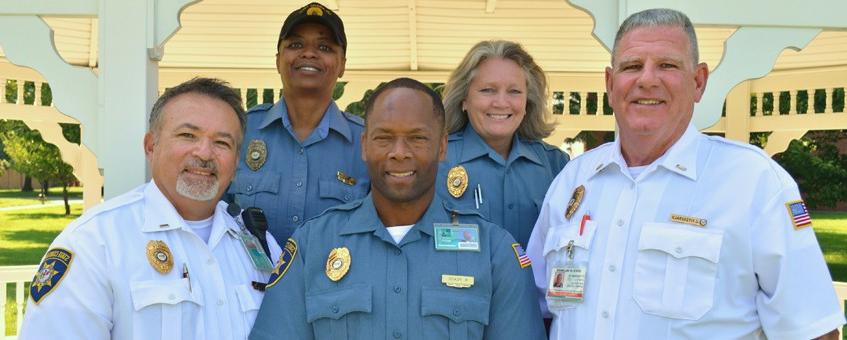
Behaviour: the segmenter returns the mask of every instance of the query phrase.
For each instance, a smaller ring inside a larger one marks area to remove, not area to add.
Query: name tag
[[[474,282],[474,276],[468,276],[452,275],[442,274],[442,280],[441,278],[442,283],[449,287],[460,288],[467,288],[473,286]]]
[[[475,224],[464,224],[434,223],[435,243],[435,249],[441,251],[480,251],[479,227]]]

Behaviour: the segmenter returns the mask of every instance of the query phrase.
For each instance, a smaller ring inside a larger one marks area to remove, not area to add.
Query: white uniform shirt
[[[801,339],[808,339],[836,328],[845,322],[828,271],[812,228],[795,229],[786,202],[801,200],[796,184],[784,170],[757,148],[701,134],[691,125],[679,141],[635,179],[631,177],[617,142],[601,146],[571,161],[551,185],[528,245],[528,254],[532,261],[536,284],[543,294],[546,290],[554,263],[564,260],[568,242],[574,240],[574,262],[587,262],[587,271],[584,301],[575,307],[555,313],[550,339]],[[584,197],[575,214],[566,220],[565,213],[573,192],[581,184],[585,189]],[[671,221],[671,213],[707,220],[704,227]],[[591,216],[579,235],[580,223],[585,214]]]
[[[52,290],[37,303],[30,299],[26,311],[20,339],[170,339],[245,339],[250,332],[264,293],[252,288],[251,281],[266,282],[270,273],[256,270],[236,234],[239,229],[234,219],[226,213],[226,203],[218,203],[214,215],[212,229],[208,245],[191,230],[152,181],[92,209],[68,226],[51,244],[50,249],[63,248],[73,254],[70,266]],[[165,274],[158,273],[149,262],[146,248],[149,240],[161,240],[168,246],[173,258],[173,267]],[[272,258],[276,259],[280,252],[279,245],[269,236]],[[188,268],[188,278],[183,278],[183,264]]]

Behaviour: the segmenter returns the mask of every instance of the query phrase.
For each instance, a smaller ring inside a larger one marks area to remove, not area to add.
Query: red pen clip
[[[581,220],[580,225],[579,232],[579,236],[582,236],[586,222],[590,220],[590,215],[591,214],[587,213],[585,214],[584,214]]]

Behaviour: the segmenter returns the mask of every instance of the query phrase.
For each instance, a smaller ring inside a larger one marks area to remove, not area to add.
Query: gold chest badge
[[[569,200],[567,208],[565,214],[566,219],[570,219],[573,215],[578,209],[581,203],[585,193],[585,189],[583,185],[581,185],[575,189],[570,200]]]
[[[249,143],[247,151],[245,155],[245,161],[251,170],[256,171],[263,166],[267,158],[267,148],[265,142],[261,140],[253,140]]]
[[[326,266],[326,274],[330,280],[336,282],[345,276],[349,269],[351,264],[351,256],[348,248],[344,247],[332,249],[327,259]]]
[[[455,166],[449,170],[447,178],[447,188],[449,193],[455,198],[461,197],[466,190],[468,185],[468,175],[466,169],[462,166]]]
[[[354,186],[356,183],[356,179],[353,177],[346,174],[342,171],[338,170],[336,174],[337,180],[340,182],[345,184],[349,186]]]
[[[173,261],[172,254],[167,244],[160,240],[152,240],[147,242],[146,251],[147,259],[151,266],[158,272],[162,274],[167,274],[173,269]]]

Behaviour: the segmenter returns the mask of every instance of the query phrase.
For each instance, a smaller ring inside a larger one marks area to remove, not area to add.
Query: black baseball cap
[[[278,41],[277,48],[278,50],[281,41],[290,35],[296,26],[302,23],[313,22],[321,24],[329,28],[333,33],[337,42],[346,54],[347,41],[342,20],[337,14],[319,3],[313,2],[290,13],[286,19],[281,29]]]

